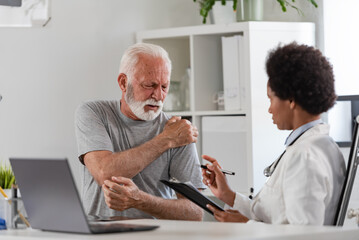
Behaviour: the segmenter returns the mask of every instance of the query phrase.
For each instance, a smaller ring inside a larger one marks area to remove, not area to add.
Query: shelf
[[[196,116],[226,116],[235,115],[246,116],[245,112],[243,111],[237,110],[239,111],[230,111],[219,110],[215,111],[197,111],[193,114]]]
[[[185,111],[181,111],[171,112],[173,111],[169,112],[171,111],[165,111],[165,113],[170,115],[173,116],[190,116],[194,115],[193,112]]]
[[[220,34],[232,33],[234,32],[251,30],[252,31],[272,31],[291,32],[310,31],[315,32],[315,24],[308,22],[293,23],[289,22],[277,22],[255,21],[249,21],[247,22],[239,22],[226,24],[222,24],[202,25],[185,27],[173,28],[167,28],[154,30],[150,30],[137,32],[137,41],[139,42],[143,39],[154,39],[173,38],[177,38],[186,37],[190,35],[197,35]]]
[[[232,111],[217,110],[213,111],[196,111],[194,112],[190,111],[186,111],[180,112],[182,111],[174,112],[165,112],[168,114],[174,116],[229,116],[233,115],[240,116],[246,116],[246,113],[243,111]]]

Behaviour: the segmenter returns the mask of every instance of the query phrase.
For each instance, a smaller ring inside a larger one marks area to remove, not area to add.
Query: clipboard
[[[164,180],[159,180],[163,183],[174,190],[178,193],[184,196],[193,202],[212,215],[213,215],[213,212],[206,207],[207,203],[213,206],[222,211],[224,211],[225,210],[213,201],[204,195],[193,186],[191,182],[185,182],[187,183]]]

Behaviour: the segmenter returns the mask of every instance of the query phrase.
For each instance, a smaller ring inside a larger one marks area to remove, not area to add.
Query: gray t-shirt
[[[138,146],[150,140],[154,137],[162,132],[165,125],[170,117],[163,112],[155,119],[151,121],[136,121],[124,116],[120,109],[120,101],[94,101],[84,103],[77,109],[75,123],[79,159],[83,163],[83,155],[91,151],[102,150],[107,150],[113,152],[121,152]],[[153,195],[168,199],[173,198],[174,193],[171,189],[160,182],[160,178],[168,180],[172,177],[184,182],[190,181],[198,188],[207,188],[202,182],[202,178],[195,144],[193,143],[182,147],[169,149],[135,176],[131,179],[141,190]],[[83,176],[82,175],[83,188],[82,195],[84,207],[87,214],[101,216],[121,216],[130,217],[153,218],[148,214],[133,208],[122,211],[111,210],[106,204],[103,193],[100,187],[96,182],[86,167],[82,164]]]

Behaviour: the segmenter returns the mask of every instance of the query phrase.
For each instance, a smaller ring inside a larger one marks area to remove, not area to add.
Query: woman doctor
[[[320,120],[320,114],[326,111],[333,106],[336,98],[332,67],[320,51],[312,47],[292,43],[275,49],[269,53],[266,63],[266,69],[269,79],[267,85],[267,94],[270,101],[269,113],[272,114],[273,123],[281,130],[292,130],[286,141],[286,150],[273,164],[264,170],[264,174],[269,177],[261,190],[253,199],[231,190],[224,175],[220,170],[220,166],[216,159],[206,155],[201,156],[212,163],[207,165],[208,170],[202,169],[203,181],[219,199],[226,203],[226,211],[220,211],[212,206],[208,205],[217,220],[225,222],[246,222],[250,220],[276,224],[332,225],[345,174],[345,165],[343,157],[337,145],[329,135],[329,126]]]

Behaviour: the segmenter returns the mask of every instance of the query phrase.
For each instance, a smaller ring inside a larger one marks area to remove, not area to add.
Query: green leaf
[[[4,180],[4,188],[7,189],[8,189],[8,180],[7,176]]]
[[[286,10],[286,2],[283,0],[277,0],[277,1],[280,5],[282,9],[283,12],[286,12],[287,8]]]
[[[11,180],[9,182],[8,188],[11,188],[14,183],[15,185],[15,176],[12,176]]]
[[[304,16],[304,14],[301,9],[300,9],[297,7],[293,5],[290,6],[298,12],[298,14],[299,14],[303,16]]]
[[[237,0],[234,0],[233,3],[233,10],[236,11],[237,7]]]
[[[13,183],[15,183],[15,177],[11,168],[12,167],[7,167],[3,165],[1,166],[0,167],[0,186],[4,189],[10,189]]]
[[[318,7],[318,5],[315,0],[307,0],[312,3],[311,4],[315,6],[317,9]]]
[[[206,16],[207,14],[207,13],[206,9],[202,8],[200,11],[200,15],[202,16]]]

